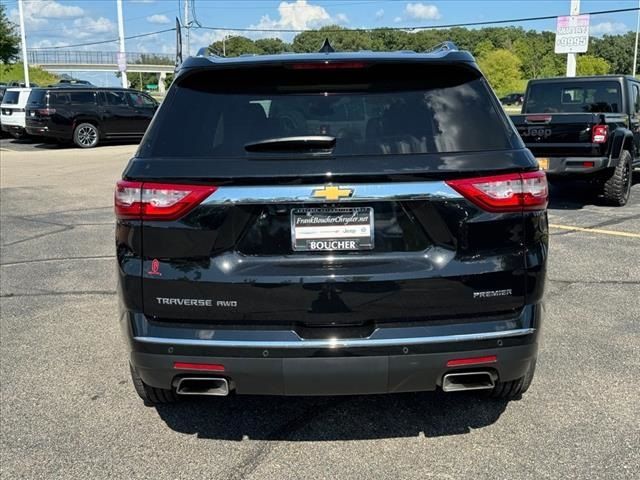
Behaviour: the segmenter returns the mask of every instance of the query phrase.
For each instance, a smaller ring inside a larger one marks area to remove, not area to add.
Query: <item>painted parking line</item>
[[[564,225],[556,224],[549,224],[549,227],[562,230],[582,232],[592,233],[615,236],[619,236],[633,238],[640,238],[640,233],[634,233],[617,231],[600,229],[579,227],[575,226]]]

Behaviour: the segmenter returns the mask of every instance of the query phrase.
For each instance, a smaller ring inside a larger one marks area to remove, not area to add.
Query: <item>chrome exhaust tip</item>
[[[176,388],[176,393],[180,395],[198,395],[221,396],[227,396],[229,393],[229,385],[227,379],[223,378],[199,377],[184,377],[179,379]]]
[[[480,390],[493,389],[495,385],[495,380],[493,375],[487,371],[477,371],[473,372],[448,373],[443,376],[442,389],[445,392]]]

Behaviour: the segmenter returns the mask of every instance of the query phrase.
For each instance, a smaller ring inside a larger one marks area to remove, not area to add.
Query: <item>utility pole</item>
[[[122,88],[128,88],[128,83],[126,69],[126,58],[125,45],[124,28],[123,15],[122,0],[116,0],[117,4],[118,27],[119,31],[119,48],[118,57],[119,69],[121,73]]]
[[[186,57],[190,57],[190,36],[189,13],[189,0],[184,0],[184,22],[183,24],[185,29],[186,35],[186,50],[187,54]]]
[[[567,53],[567,60],[566,77],[575,77],[576,75],[577,53]],[[575,16],[579,15],[580,9],[580,0],[571,0],[570,13],[571,16]]]
[[[633,67],[632,75],[635,77],[637,69],[638,47],[639,34],[640,26],[640,0],[638,2],[638,4],[637,21],[636,29],[635,46],[634,54]]]
[[[23,0],[18,1],[19,12],[19,16],[22,50],[22,58],[24,71],[25,87],[29,88],[30,84],[28,66],[27,50],[26,43],[26,36],[24,20],[23,4]]]

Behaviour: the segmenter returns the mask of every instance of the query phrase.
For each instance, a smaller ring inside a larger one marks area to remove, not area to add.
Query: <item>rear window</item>
[[[505,120],[497,110],[485,81],[473,70],[464,67],[412,65],[378,65],[360,69],[311,70],[276,67],[263,67],[258,70],[202,71],[185,78],[172,88],[139,151],[139,156],[178,157],[243,157],[248,155],[244,145],[267,139],[317,135],[332,136],[337,139],[332,154],[338,156],[384,154],[416,154],[448,152],[502,150],[511,148],[510,131]]]
[[[530,85],[524,113],[568,113],[621,112],[621,102],[620,85],[613,81],[573,81],[575,82],[549,83],[535,83]]]
[[[4,96],[2,102],[6,104],[14,104],[12,105],[18,104],[19,100],[20,92],[18,91],[7,91]]]
[[[31,91],[31,92],[28,99],[28,104],[34,104],[43,105],[45,104],[46,90],[39,89],[35,89]]]

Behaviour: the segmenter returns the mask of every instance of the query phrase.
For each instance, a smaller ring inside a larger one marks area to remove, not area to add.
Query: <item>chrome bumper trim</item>
[[[463,197],[443,181],[432,181],[430,182],[400,182],[356,184],[334,184],[259,186],[222,186],[202,202],[207,205],[226,204],[243,204],[316,203],[340,203],[385,200],[390,201],[426,200],[441,199],[459,199]],[[330,186],[335,186],[342,190],[351,192],[350,197],[340,198],[323,198],[313,194],[318,191]]]
[[[383,347],[447,343],[492,340],[529,335],[535,333],[535,328],[523,328],[510,330],[465,334],[404,338],[392,338],[340,339],[273,341],[247,341],[200,339],[176,339],[160,337],[148,337],[144,336],[134,337],[134,341],[143,343],[190,346],[210,347],[245,348],[274,349],[305,349],[312,348],[325,349],[371,347]]]

